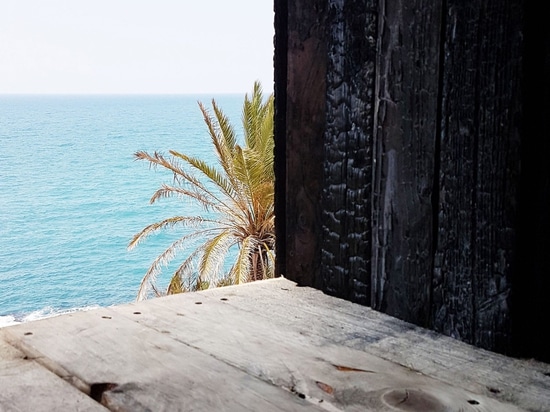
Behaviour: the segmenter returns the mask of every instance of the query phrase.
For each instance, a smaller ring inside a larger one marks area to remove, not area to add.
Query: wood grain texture
[[[28,411],[39,412],[66,411],[85,412],[106,412],[106,409],[66,381],[60,378],[35,360],[0,339],[0,412],[24,412]]]
[[[226,303],[239,306],[243,310],[255,311],[257,315],[290,328],[296,328],[300,334],[312,335],[321,340],[364,351],[414,370],[447,383],[460,386],[467,390],[507,402],[512,402],[525,410],[547,411],[550,400],[550,365],[532,360],[525,360],[507,357],[500,354],[481,349],[441,334],[414,325],[363,306],[328,296],[315,289],[291,287],[285,279],[275,280],[279,287],[275,289],[269,281],[255,285],[253,298],[221,289],[209,291],[214,296],[227,298]],[[279,306],[278,301],[285,301],[284,309]]]
[[[364,304],[370,304],[371,284],[370,260],[372,231],[371,212],[372,157],[375,65],[376,60],[377,2],[329,0],[327,27],[328,60],[327,79],[327,95],[322,216],[323,233],[321,247],[321,267],[322,289],[328,293]]]
[[[304,285],[312,285],[319,280],[320,256],[320,204],[322,181],[323,138],[325,125],[325,101],[326,49],[324,25],[326,3],[319,0],[300,0],[288,2],[287,31],[287,68],[286,77],[287,83],[285,107],[285,147],[286,153],[285,196],[286,200],[285,221],[280,223],[285,225],[284,235],[285,275]]]
[[[468,2],[448,2],[445,38],[442,93],[441,184],[439,207],[440,212],[434,285],[434,329],[479,346],[503,352],[510,351],[512,335],[510,297],[512,286],[512,263],[515,259],[517,207],[520,167],[520,132],[517,120],[521,114],[521,53],[522,3],[518,1],[505,1],[490,3]]]
[[[434,214],[432,198],[436,182],[437,142],[437,101],[439,84],[439,46],[441,19],[441,2],[421,1],[396,1],[392,2],[380,2],[380,32],[378,37],[377,98],[375,154],[375,173],[372,197],[373,203],[373,224],[376,229],[373,233],[373,307],[403,319],[427,326],[430,318]]]
[[[71,316],[65,316],[16,327],[6,331],[9,340],[23,351],[48,360],[43,363],[55,372],[64,371],[64,379],[74,377],[88,385],[90,394],[94,387],[102,386],[106,389],[99,397],[100,402],[111,411],[210,411],[219,410],[242,411],[278,411],[319,410],[291,392],[258,379],[220,360],[215,356],[209,356],[196,347],[184,345],[170,337],[167,330],[157,331],[139,324],[134,319],[139,316],[133,312],[134,320],[118,315],[117,310],[108,308],[91,312],[84,312]]]
[[[424,330],[357,304],[332,297],[282,278],[245,285],[186,294],[57,317],[1,329],[0,337],[23,352],[42,359],[42,364],[67,381],[84,382],[109,410],[154,411],[201,410],[288,410],[367,411],[421,410],[514,412],[525,410],[542,411],[549,400],[548,365],[515,360],[483,351],[452,339]],[[488,388],[487,380],[498,386]]]

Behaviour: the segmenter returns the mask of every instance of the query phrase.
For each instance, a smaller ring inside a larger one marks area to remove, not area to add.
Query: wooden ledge
[[[332,297],[310,288],[297,287],[293,282],[281,278],[271,280],[155,299],[143,302],[70,314],[0,329],[0,411],[94,411],[98,410],[129,411],[217,411],[293,411],[297,410],[356,411],[548,411],[550,403],[550,365],[534,361],[513,359],[477,348],[417,327],[355,304]]]

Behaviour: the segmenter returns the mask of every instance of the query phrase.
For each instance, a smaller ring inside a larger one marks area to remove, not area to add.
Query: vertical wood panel
[[[520,133],[518,120],[521,116],[521,71],[522,35],[521,30],[522,14],[521,1],[513,0],[487,4],[481,13],[483,19],[480,23],[484,31],[480,39],[480,87],[484,92],[480,94],[479,149],[476,189],[477,198],[476,221],[480,222],[476,229],[476,283],[475,298],[476,302],[475,335],[474,340],[477,346],[486,347],[502,352],[509,348],[511,339],[510,319],[510,295],[512,288],[512,264],[516,257],[515,247],[518,191],[521,162],[520,157]]]
[[[419,1],[404,1],[380,2],[379,62],[377,92],[377,132],[374,157],[373,218],[373,283],[372,306],[391,315],[425,326],[429,321],[430,297],[432,273],[432,242],[433,220],[432,197],[436,156],[438,76],[439,72],[440,2]]]
[[[323,169],[322,170],[325,122],[326,47],[325,32],[326,2],[319,0],[300,0],[288,2],[288,20],[286,117],[286,215],[285,226],[286,276],[302,285],[312,285],[319,280],[320,260],[320,209]]]
[[[445,10],[445,41],[442,92],[442,117],[440,187],[437,249],[435,255],[433,303],[434,307],[434,325],[435,329],[455,338],[472,342],[474,325],[473,292],[473,255],[474,211],[475,195],[477,138],[476,98],[480,88],[476,87],[477,81],[476,58],[479,52],[476,26],[479,10],[471,3],[461,8],[453,7]]]
[[[325,139],[325,174],[322,203],[323,209],[322,270],[323,290],[334,295],[365,304],[370,304],[371,215],[370,201],[372,174],[372,153],[375,61],[376,57],[377,0],[360,1],[330,0],[329,5],[327,27],[328,27],[327,120]]]
[[[434,327],[438,330],[479,346],[502,351],[510,346],[510,310],[511,274],[515,243],[519,176],[520,172],[520,137],[518,120],[521,114],[521,1],[480,2],[465,2],[449,2],[446,32],[444,69],[441,156],[441,187],[439,231],[434,299],[435,308]]]
[[[275,186],[274,207],[275,211],[276,249],[275,276],[286,275],[286,204],[286,178],[287,174],[286,157],[286,120],[287,100],[288,40],[288,0],[274,0],[274,24],[275,28],[274,43],[274,140],[274,160]]]
[[[547,21],[547,15],[541,12],[536,2],[525,2],[524,11],[524,21],[529,22],[522,31],[524,35],[523,71],[523,112],[521,118],[522,137],[521,146],[521,164],[520,201],[518,205],[518,238],[516,246],[520,256],[515,266],[512,293],[513,304],[512,336],[515,353],[525,357],[536,357],[546,362],[550,362],[550,334],[541,333],[541,320],[550,319],[550,306],[548,302],[548,292],[550,288],[550,193],[550,28]]]

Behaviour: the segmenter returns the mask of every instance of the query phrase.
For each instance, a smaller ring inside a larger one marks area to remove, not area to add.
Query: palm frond
[[[165,266],[173,260],[178,250],[182,248],[183,244],[194,239],[206,236],[214,229],[210,228],[190,233],[176,240],[163,252],[155,259],[147,271],[141,282],[139,287],[137,300],[141,300],[146,299],[149,289],[155,285],[157,277],[161,272],[163,266]],[[200,250],[196,250],[190,255],[194,259]]]
[[[275,277],[275,254],[273,246],[263,242],[261,246],[262,257],[265,252],[266,259],[263,267],[265,268],[264,275],[264,279]]]
[[[178,282],[182,290],[190,290],[192,285],[196,284],[201,281],[200,274],[197,269],[197,261],[199,256],[202,252],[200,248],[197,248],[182,262],[173,274],[170,283],[169,287],[174,283]],[[166,292],[169,293],[169,290]]]
[[[208,240],[201,246],[202,252],[199,267],[201,278],[214,283],[218,280],[223,269],[223,264],[224,262],[230,247],[236,243],[235,238],[231,230],[225,230]]]
[[[234,149],[237,144],[237,140],[235,131],[228,118],[218,105],[215,100],[212,100],[212,105],[215,117],[215,121],[217,122],[219,129],[218,137],[223,146],[225,151],[231,155],[231,158],[234,154]]]
[[[130,251],[149,236],[162,229],[171,228],[179,224],[183,224],[185,226],[197,226],[203,223],[208,220],[200,216],[177,216],[162,220],[162,221],[151,224],[146,227],[132,238],[130,242],[127,247]]]
[[[160,255],[155,259],[147,271],[140,284],[137,295],[137,301],[140,301],[146,299],[151,288],[155,288],[155,292],[156,290],[155,286],[157,276],[161,273],[162,267],[164,265],[174,257],[176,250],[184,241],[184,239],[179,239],[174,242]]]
[[[253,241],[249,236],[243,240],[240,249],[235,262],[231,270],[231,275],[234,280],[235,284],[247,283],[250,279],[251,271],[251,267],[250,252],[252,247]]]
[[[201,192],[194,189],[188,189],[180,187],[171,186],[164,184],[153,194],[150,201],[151,205],[160,199],[174,197],[174,196],[185,199],[193,199],[206,210],[214,209],[218,209],[220,205],[216,200],[217,199],[208,192]]]
[[[232,177],[232,167],[233,149],[236,144],[236,140],[234,132],[232,128],[227,126],[229,122],[225,116],[213,101],[213,104],[215,115],[211,115],[210,111],[200,102],[199,105],[204,120],[208,128],[211,140],[220,164],[228,177]]]
[[[209,165],[205,162],[203,160],[185,155],[175,151],[169,151],[172,155],[180,158],[187,162],[191,166],[198,171],[218,188],[226,196],[231,199],[235,198],[237,195],[235,188],[228,179],[221,174],[217,169]],[[208,190],[213,197],[215,197],[218,202],[224,201],[221,197],[217,196],[212,192]]]

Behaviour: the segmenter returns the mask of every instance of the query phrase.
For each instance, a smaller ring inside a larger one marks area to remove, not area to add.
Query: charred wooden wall
[[[323,185],[321,195],[321,248],[322,288],[329,293],[342,296],[365,305],[370,302],[370,289],[371,209],[370,194],[372,190],[372,141],[374,126],[374,93],[376,55],[374,46],[377,32],[377,0],[363,1],[351,1],[329,0],[326,24],[328,49],[326,85],[326,121],[324,133]]]
[[[276,30],[275,43],[277,271],[301,284],[311,286],[491,350],[550,360],[549,340],[536,332],[536,326],[528,319],[533,310],[550,315],[543,293],[530,287],[549,288],[550,269],[548,263],[549,243],[530,236],[532,227],[542,236],[549,228],[549,183],[548,104],[548,58],[548,35],[529,31],[525,22],[536,14],[524,0],[463,1],[453,0],[323,0],[275,1]],[[531,92],[538,91],[543,103],[535,106]],[[538,88],[524,79],[539,76]]]

